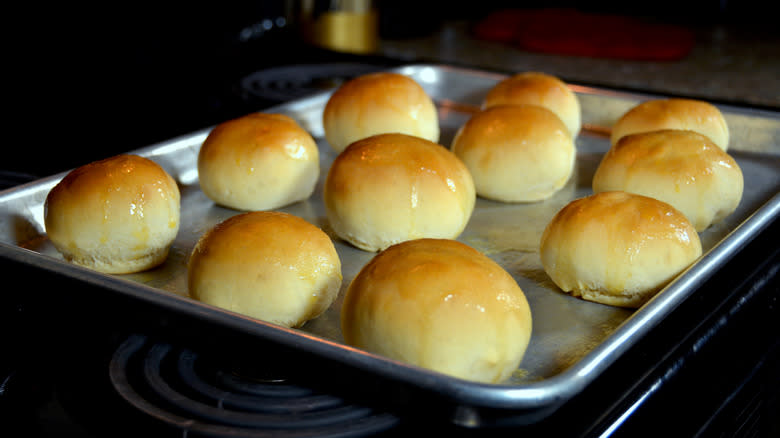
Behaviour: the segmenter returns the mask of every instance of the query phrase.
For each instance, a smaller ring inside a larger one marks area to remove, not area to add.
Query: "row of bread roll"
[[[174,179],[152,160],[135,155],[120,155],[84,165],[68,173],[48,194],[45,204],[45,227],[50,240],[66,260],[107,273],[131,273],[149,269],[163,263],[178,231],[180,210],[180,192]],[[319,176],[319,159],[317,146],[312,137],[291,118],[283,115],[255,113],[222,123],[211,131],[200,149],[198,163],[200,185],[204,193],[218,204],[240,210],[259,210],[276,208],[311,196]]]
[[[323,112],[323,126],[327,142],[338,154],[329,169],[323,191],[326,213],[331,227],[338,237],[365,251],[380,251],[394,244],[417,238],[456,238],[464,229],[473,211],[476,195],[472,176],[462,162],[450,151],[438,144],[440,131],[436,106],[423,88],[410,77],[396,73],[382,72],[357,77],[345,83],[330,96]]]
[[[540,244],[540,254],[545,271],[562,290],[588,300],[618,306],[639,307],[696,260],[702,253],[699,232],[722,220],[736,209],[741,199],[744,184],[742,173],[737,163],[726,151],[728,143],[728,127],[720,111],[709,103],[687,99],[660,99],[645,101],[631,108],[614,125],[611,139],[613,144],[601,160],[592,180],[593,195],[573,201],[556,214],[545,229]]]
[[[475,114],[458,129],[451,145],[452,151],[463,160],[473,176],[478,196],[504,202],[533,202],[548,199],[565,185],[574,172],[576,154],[575,139],[581,128],[581,120],[579,100],[566,83],[551,75],[538,72],[523,72],[509,77],[499,82],[487,92],[482,105],[482,111]]]
[[[188,286],[191,297],[210,304],[260,319],[291,327],[298,326],[322,313],[335,300],[341,285],[340,261],[333,244],[325,232],[300,218],[284,213],[263,211],[243,213],[218,224],[200,238],[191,255],[188,267]],[[47,236],[67,261],[105,273],[122,274],[144,271],[163,263],[178,232],[180,219],[180,192],[174,179],[153,160],[135,155],[120,155],[81,166],[68,173],[49,193],[45,201],[44,216]]]
[[[219,205],[242,212],[214,226],[200,237],[190,256],[188,264],[188,288],[191,298],[231,311],[286,327],[299,327],[322,314],[335,300],[340,290],[342,279],[340,258],[330,237],[320,228],[297,216],[271,210],[308,199],[313,193],[320,175],[319,149],[313,137],[292,118],[283,114],[252,113],[217,125],[202,144],[198,157],[199,183],[203,193]]]
[[[335,300],[341,285],[340,262],[334,246],[325,232],[300,218],[288,214],[265,211],[254,211],[235,216],[214,227],[202,236],[193,250],[188,265],[188,290],[193,298],[226,309],[285,326],[296,327],[319,315]],[[79,167],[68,173],[48,194],[45,204],[45,227],[50,240],[67,261],[106,273],[123,274],[148,270],[163,263],[178,232],[180,217],[180,192],[174,179],[154,161],[137,155],[120,155]],[[319,176],[318,150],[312,137],[290,117],[274,114],[251,114],[217,125],[203,143],[197,160],[202,191],[218,204],[238,210],[255,210],[275,208],[309,197]]]
[[[464,229],[474,209],[476,193],[472,172],[454,152],[438,144],[439,130],[435,107],[422,88],[409,78],[394,74],[381,73],[369,75],[349,82],[337,90],[327,103],[323,117],[326,139],[338,153],[328,172],[323,191],[327,217],[335,234],[360,249],[379,252],[359,272],[347,289],[341,311],[342,333],[347,344],[387,357],[461,378],[483,382],[499,382],[508,378],[519,366],[531,337],[531,312],[522,290],[506,271],[479,251],[454,240]]]
[[[693,224],[697,231],[702,231],[719,222],[735,211],[741,201],[744,183],[743,175],[736,161],[728,153],[729,131],[724,117],[716,107],[706,102],[688,99],[660,99],[644,101],[627,111],[613,126],[612,146],[604,156],[593,177],[592,186],[594,192],[621,190],[653,197],[668,203],[682,212]]]

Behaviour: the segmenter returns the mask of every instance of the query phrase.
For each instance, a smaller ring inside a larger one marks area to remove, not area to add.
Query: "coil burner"
[[[240,437],[293,436],[297,437],[316,436],[342,437],[371,436],[393,429],[399,423],[396,416],[354,404],[335,396],[324,394],[282,378],[248,377],[214,363],[208,357],[187,349],[149,341],[145,336],[131,335],[116,351],[110,363],[110,379],[117,392],[134,407],[177,431],[179,436]]]

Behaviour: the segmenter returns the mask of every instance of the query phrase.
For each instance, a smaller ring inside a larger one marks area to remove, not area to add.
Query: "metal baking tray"
[[[199,147],[212,127],[130,152],[151,158],[163,166],[181,185],[181,229],[165,264],[151,271],[128,275],[107,275],[66,263],[47,239],[43,223],[43,203],[49,190],[63,177],[63,173],[0,192],[0,256],[69,277],[211,323],[216,323],[266,341],[289,346],[333,363],[394,382],[405,391],[431,395],[450,408],[453,422],[475,421],[468,413],[492,408],[519,417],[552,409],[580,392],[644,334],[664,321],[664,317],[780,214],[780,113],[719,105],[727,119],[732,135],[729,152],[740,165],[745,177],[745,193],[738,209],[723,222],[700,234],[705,255],[643,307],[632,310],[592,303],[564,294],[554,286],[541,267],[538,250],[540,236],[550,218],[570,200],[591,194],[591,178],[608,144],[609,127],[625,111],[643,99],[660,96],[643,95],[570,84],[580,98],[584,128],[576,142],[578,150],[576,172],[564,189],[544,202],[528,204],[506,204],[478,198],[472,218],[459,240],[483,251],[511,273],[527,295],[533,314],[533,333],[525,358],[510,380],[500,384],[481,384],[457,379],[344,346],[338,322],[343,291],[362,266],[374,256],[340,241],[329,228],[322,201],[322,183],[335,154],[324,140],[321,116],[330,91],[264,110],[290,115],[314,136],[321,150],[321,178],[311,199],[280,209],[308,220],[331,235],[342,260],[344,282],[341,296],[323,315],[299,329],[287,329],[203,304],[188,297],[186,281],[186,261],[199,236],[213,225],[239,212],[216,206],[199,189],[196,164]],[[416,79],[438,105],[442,133],[440,143],[448,147],[457,129],[472,115],[487,91],[505,75],[439,65],[407,65],[393,70]]]

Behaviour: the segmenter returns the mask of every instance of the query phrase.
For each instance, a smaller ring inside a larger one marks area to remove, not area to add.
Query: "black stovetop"
[[[234,345],[218,345],[226,339],[147,308],[131,309],[134,303],[118,303],[87,291],[76,300],[60,292],[76,285],[56,282],[44,290],[6,285],[0,297],[0,436],[218,436],[234,421],[242,426],[228,436],[325,436],[405,435],[430,426],[425,406],[385,406],[380,393],[368,398],[317,387],[275,368],[256,367],[257,356],[231,355],[224,351],[241,351],[251,345],[236,339]],[[113,37],[114,45],[91,47],[77,55],[62,54],[49,64],[46,87],[53,87],[45,111],[37,104],[31,118],[36,126],[26,134],[44,139],[8,151],[0,169],[0,181],[7,186],[64,171],[93,160],[142,147],[277,104],[304,93],[331,87],[360,72],[400,65],[401,60],[337,53],[309,46],[285,32],[239,43],[207,44],[197,51],[182,42],[182,34],[161,42],[148,38]],[[780,431],[777,421],[780,359],[780,313],[778,223],[740,256],[740,262],[708,283],[705,293],[719,295],[721,305],[707,309],[695,294],[663,328],[626,355],[583,394],[534,426],[498,425],[486,432],[530,436],[631,436],[666,433],[675,436],[769,436]],[[486,433],[456,428],[444,421],[432,424],[442,433],[462,435]],[[84,318],[83,311],[99,306],[122,311],[98,318]],[[271,413],[257,401],[273,398]],[[2,265],[2,274],[25,267]],[[330,70],[321,76],[315,71],[326,64]],[[20,435],[5,434],[16,426]],[[271,424],[280,418],[285,427]]]

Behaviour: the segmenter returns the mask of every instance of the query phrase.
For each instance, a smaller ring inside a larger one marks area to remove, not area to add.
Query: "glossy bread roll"
[[[474,208],[476,197],[473,180],[467,168],[452,152],[440,145],[421,138],[402,134],[381,134],[355,142],[337,156],[330,168],[324,184],[323,196],[327,217],[333,230],[338,236],[359,248],[368,251],[382,250],[393,244],[422,237],[455,238],[462,232],[469,220]]]
[[[620,117],[612,127],[611,140],[612,145],[616,144],[619,139],[630,134],[670,129],[691,130],[706,136],[714,143],[724,151],[728,149],[729,139],[729,129],[724,117],[718,108],[708,102],[690,99],[671,98],[673,99],[657,99],[645,101],[636,105]]]
[[[438,143],[440,132],[437,110],[433,102],[420,85],[409,77],[398,73],[381,72],[360,76],[349,81],[339,87],[329,99],[323,112],[323,125],[327,141],[336,152],[341,152],[350,144],[356,141],[373,135],[385,133],[401,133],[419,137]]]
[[[610,305],[633,308],[641,306],[702,254],[702,247],[697,232],[683,214],[662,201],[631,193],[614,191],[600,193],[572,201],[555,215],[543,232],[540,245],[540,255],[544,269],[556,285],[566,292],[583,299]]]
[[[575,93],[571,91],[567,84],[555,76],[539,72],[522,72],[509,77],[501,81],[488,91],[483,102],[482,108],[484,109],[499,105],[527,104],[541,106],[551,111],[559,117],[567,127],[573,139],[577,136],[581,128],[581,110],[579,101]]]
[[[252,113],[217,125],[209,134],[199,151],[198,168],[200,187],[207,196],[219,205],[237,210],[269,210],[307,199],[312,194],[319,176],[319,151],[313,138],[292,118],[282,114]]]
[[[486,198],[506,202],[531,202],[547,199],[562,188],[573,173],[576,153],[574,143],[568,130],[561,120],[550,111],[542,107],[531,105],[493,106],[473,116],[457,131],[451,146],[452,150],[467,166],[473,177],[477,194]]]
[[[392,246],[378,254],[361,270],[348,287],[341,310],[342,330],[347,344],[387,357],[464,379],[496,384],[505,380],[519,367],[530,340],[532,327],[531,311],[525,295],[512,276],[484,254],[460,242],[443,239],[419,239]]]
[[[742,197],[744,181],[741,169],[733,158],[706,137],[693,131],[663,130],[624,136],[605,154],[593,178],[593,192],[618,190],[636,193],[655,198],[668,203],[684,214],[698,231],[702,231],[711,225],[719,222],[736,209]]]
[[[120,155],[81,166],[71,171],[49,192],[45,202],[44,213],[46,232],[50,240],[67,261],[106,273],[119,274],[143,271],[163,263],[178,232],[180,221],[180,194],[177,184],[167,172],[152,160],[135,155]]]
[[[323,313],[337,297],[342,280],[340,259],[331,240],[321,229],[296,216],[280,212],[246,212],[227,219],[206,232],[198,241],[191,255],[188,266],[188,289],[191,297],[206,303],[255,318],[288,327],[297,327]]]

